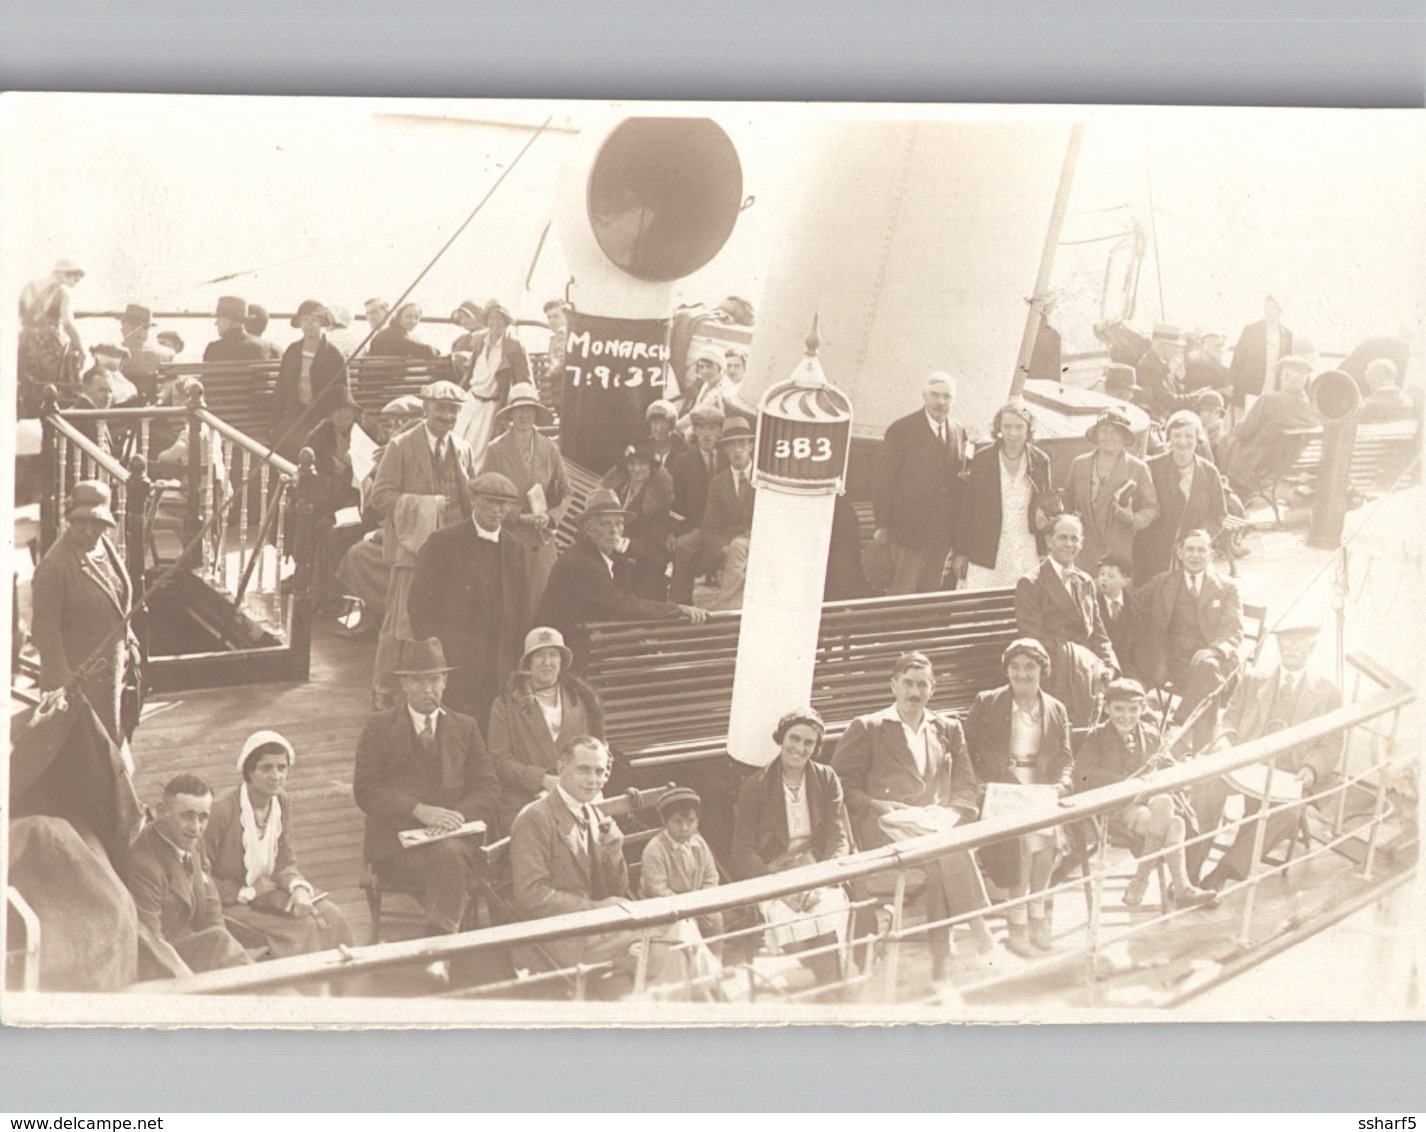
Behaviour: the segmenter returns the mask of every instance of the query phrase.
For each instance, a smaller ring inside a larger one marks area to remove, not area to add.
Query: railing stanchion
[[[639,995],[644,993],[647,985],[648,968],[652,943],[652,930],[647,928],[640,934],[639,945],[639,952],[636,964],[634,979],[634,994]]]
[[[1249,864],[1243,918],[1239,938],[1243,946],[1251,945],[1251,924],[1261,870],[1261,859],[1265,849],[1266,829],[1270,814],[1273,781],[1276,773],[1276,755],[1267,760],[1262,798],[1255,819],[1252,854]]]
[[[1362,869],[1362,879],[1369,881],[1373,879],[1372,872],[1375,860],[1379,831],[1386,804],[1387,778],[1387,765],[1393,757],[1396,747],[1396,738],[1400,715],[1400,709],[1392,712],[1392,720],[1383,755],[1376,768],[1377,778],[1377,785],[1367,847]]]
[[[886,973],[888,1002],[895,1002],[897,989],[901,943],[901,936],[907,880],[907,871],[904,867],[897,870],[888,938],[889,942]]]
[[[1098,840],[1093,861],[1086,864],[1091,873],[1089,880],[1091,899],[1087,929],[1089,937],[1089,955],[1088,980],[1091,985],[1098,983],[1099,973],[1098,966],[1105,878],[1107,871],[1108,832],[1106,822],[1096,819],[1094,823]]]

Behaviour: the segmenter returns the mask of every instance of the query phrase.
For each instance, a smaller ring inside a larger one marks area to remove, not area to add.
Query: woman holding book
[[[1133,562],[1135,535],[1149,527],[1159,515],[1157,491],[1146,463],[1128,450],[1136,442],[1130,417],[1115,407],[1101,413],[1085,435],[1095,446],[1094,450],[1075,458],[1069,469],[1063,493],[1063,507],[1079,516],[1084,526],[1084,541],[1075,565],[1094,575],[1102,558],[1118,554]]]
[[[203,836],[212,874],[221,899],[225,918],[250,934],[238,938],[267,946],[267,958],[280,958],[352,944],[352,932],[340,909],[301,875],[295,858],[291,805],[284,788],[296,755],[292,746],[279,732],[263,730],[253,733],[244,744],[236,763],[243,782],[214,799],[211,817]]]

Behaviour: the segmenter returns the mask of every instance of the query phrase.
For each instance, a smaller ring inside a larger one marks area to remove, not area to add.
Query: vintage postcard
[[[1422,330],[1426,317],[1426,117],[1415,111],[339,100],[10,94],[0,101],[0,254],[8,530],[11,720],[5,842],[5,1023],[287,1027],[1419,1018],[1424,927],[1417,886],[1422,595]]]

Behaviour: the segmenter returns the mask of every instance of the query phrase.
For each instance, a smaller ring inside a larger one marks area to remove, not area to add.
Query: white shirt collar
[[[555,788],[556,793],[562,802],[578,820],[588,820],[588,805],[575,799],[557,782]]]
[[[1066,565],[1062,565],[1056,561],[1053,557],[1048,557],[1047,560],[1063,584],[1066,580],[1066,575],[1071,567]]]
[[[190,851],[184,849],[168,838],[155,823],[155,831],[161,840],[169,845],[178,856],[180,861],[186,864],[189,859],[192,855]]]
[[[472,518],[471,520],[478,538],[493,543],[499,543],[499,530],[491,532],[484,529]]]
[[[433,728],[444,709],[439,707],[433,712],[429,716],[418,712],[408,704],[407,711],[416,732],[419,736],[424,729],[426,720],[430,718]]]
[[[614,563],[613,558],[602,551],[597,552],[605,564],[612,579],[614,573]]]
[[[450,434],[443,438],[439,438],[430,430],[429,425],[423,423],[422,427],[425,433],[428,448],[433,456],[436,454],[438,446],[443,440],[448,441],[450,438]]]
[[[938,421],[933,418],[929,412],[923,409],[924,415],[933,434],[939,438],[942,434],[942,430],[945,429],[947,437],[949,437],[949,417],[944,421]]]

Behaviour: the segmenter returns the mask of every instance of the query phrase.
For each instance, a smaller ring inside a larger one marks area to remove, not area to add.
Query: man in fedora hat
[[[922,387],[923,406],[887,426],[878,459],[873,494],[876,542],[891,549],[893,572],[888,595],[940,590],[959,507],[961,473],[966,469],[967,434],[964,426],[949,415],[956,395],[956,383],[949,373],[935,372],[927,376]]]
[[[709,482],[706,510],[698,528],[675,539],[671,593],[674,602],[691,604],[695,578],[701,574],[718,572],[719,592],[713,609],[737,609],[741,604],[755,499],[755,492],[750,478],[753,432],[744,418],[734,417],[723,422],[719,446],[728,462],[728,467],[715,474]]]
[[[303,301],[291,321],[292,326],[301,330],[301,337],[283,350],[274,392],[271,441],[283,457],[295,461],[306,436],[322,417],[345,403],[352,405],[346,361],[342,353],[328,338],[326,332],[333,326],[331,314],[320,301],[309,299]]]
[[[174,351],[161,344],[151,345],[148,340],[151,329],[155,326],[150,308],[141,304],[128,303],[120,316],[121,343],[129,355],[121,364],[121,371],[128,380],[133,383],[145,404],[156,404],[158,399],[158,366],[173,361]]]
[[[474,717],[483,730],[488,724],[491,703],[522,655],[522,643],[531,619],[529,551],[502,526],[507,513],[520,506],[519,492],[508,478],[496,472],[483,472],[466,485],[471,520],[446,526],[430,535],[418,554],[409,602],[412,633],[418,638],[437,637],[457,669],[448,689],[451,708]]]
[[[374,697],[378,709],[392,706],[398,698],[393,673],[400,641],[413,639],[408,604],[418,553],[428,537],[440,527],[471,517],[466,484],[476,476],[476,463],[469,446],[452,432],[467,395],[451,381],[436,381],[422,388],[424,423],[397,436],[384,448],[366,505],[383,524],[383,557],[392,567],[375,662]]]
[[[203,362],[260,362],[269,360],[268,352],[263,342],[247,331],[248,304],[243,298],[235,296],[223,296],[218,299],[215,311],[215,324],[220,336],[206,346],[203,356]]]
[[[439,639],[403,641],[396,669],[405,703],[373,715],[363,728],[356,747],[352,794],[365,816],[365,855],[383,881],[413,893],[424,902],[428,935],[458,932],[469,909],[471,887],[476,875],[478,837],[456,836],[403,849],[398,833],[418,828],[449,835],[471,820],[486,822],[488,840],[496,836],[496,806],[499,790],[493,766],[474,718],[443,708],[442,701],[450,671]]]
[[[624,525],[629,516],[612,491],[600,487],[589,494],[580,521],[580,533],[572,545],[561,554],[555,565],[535,617],[536,624],[557,628],[572,651],[575,670],[581,669],[588,655],[588,637],[583,625],[589,622],[609,620],[669,620],[681,617],[696,624],[706,620],[707,611],[690,605],[647,600],[636,596],[632,590],[631,567],[625,555]]]
[[[1280,662],[1245,674],[1237,686],[1215,734],[1215,750],[1227,749],[1310,721],[1340,708],[1344,702],[1340,688],[1308,667],[1321,627],[1312,623],[1292,623],[1272,630]],[[1324,791],[1336,783],[1343,746],[1343,732],[1333,732],[1296,746],[1274,763],[1275,773],[1300,783],[1303,797]],[[1212,891],[1246,877],[1251,866],[1256,829],[1252,822],[1240,826],[1233,842],[1203,884]],[[1231,783],[1218,778],[1197,791],[1192,798],[1203,829],[1217,828],[1228,796],[1234,792]],[[1302,811],[1294,806],[1268,817],[1262,852],[1267,853],[1296,832]],[[1212,845],[1211,839],[1190,856],[1190,864],[1203,861]],[[1261,798],[1246,797],[1245,818],[1259,810]]]
[[[1144,406],[1156,420],[1161,422],[1179,408],[1192,408],[1193,397],[1184,391],[1182,380],[1183,354],[1182,334],[1178,326],[1165,322],[1155,323],[1149,346],[1135,365],[1138,386],[1142,387],[1146,402]]]
[[[40,686],[45,698],[40,712],[62,708],[75,687],[90,704],[117,747],[126,736],[121,725],[121,701],[126,679],[138,662],[138,644],[126,624],[133,598],[130,580],[122,559],[109,536],[116,526],[108,485],[92,479],[74,484],[66,512],[67,526],[34,570],[31,633],[41,661]]]

